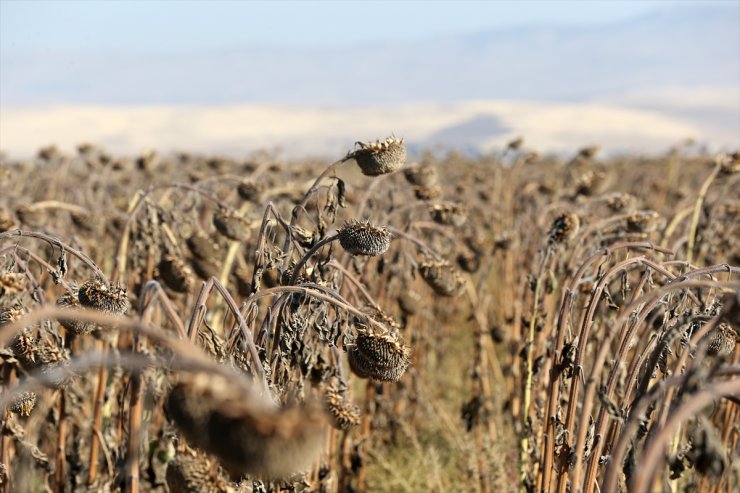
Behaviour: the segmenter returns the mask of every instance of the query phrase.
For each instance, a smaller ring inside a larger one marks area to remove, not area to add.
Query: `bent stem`
[[[105,279],[105,277],[100,269],[91,258],[84,253],[74,248],[57,238],[40,232],[19,230],[7,231],[0,234],[0,240],[4,240],[16,237],[20,238],[25,237],[43,240],[52,245],[57,247],[63,252],[68,252],[80,260],[92,270],[98,278]]]
[[[296,265],[291,276],[290,283],[292,285],[294,285],[297,279],[299,273],[304,264],[322,247],[338,239],[339,235],[336,233],[326,237],[321,240],[314,245],[300,260]]]
[[[298,204],[292,209],[290,225],[291,229],[288,232],[283,247],[283,251],[285,254],[284,266],[288,266],[292,252],[292,227],[296,225],[301,210],[304,210],[305,206],[310,198],[312,196],[317,192],[324,178],[334,171],[336,167],[351,159],[349,157],[345,157],[331,164],[320,174]]]

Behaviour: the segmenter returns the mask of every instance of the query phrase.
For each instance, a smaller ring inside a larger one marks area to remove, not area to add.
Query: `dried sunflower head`
[[[65,387],[71,380],[73,375],[64,368],[69,365],[69,352],[58,345],[56,341],[48,338],[35,335],[27,328],[11,340],[10,348],[23,369],[32,374],[40,377],[45,386],[56,389]]]
[[[459,272],[450,265],[447,261],[428,258],[419,265],[419,271],[422,277],[429,286],[438,294],[442,296],[456,296],[461,294],[465,287],[465,280]]]
[[[422,166],[415,166],[404,170],[404,175],[406,179],[410,184],[423,187],[430,188],[437,184],[438,180],[438,174],[435,167],[428,165]]]
[[[551,244],[559,244],[567,242],[573,239],[577,233],[580,226],[580,220],[577,214],[571,213],[563,213],[555,219],[548,233],[548,242]]]
[[[23,305],[19,303],[16,303],[11,306],[0,311],[0,326],[11,323],[17,320],[23,316],[26,312],[26,311]]]
[[[736,152],[732,154],[724,154],[717,157],[716,161],[720,167],[720,173],[725,175],[729,175],[734,174],[740,172],[740,152]]]
[[[727,356],[733,353],[737,344],[740,343],[740,333],[727,323],[721,322],[708,334],[704,337],[708,338],[707,354],[711,356]]]
[[[343,393],[338,389],[336,385],[329,385],[325,391],[324,395],[326,406],[332,418],[332,425],[337,429],[346,431],[358,425],[360,421],[360,411],[359,407],[355,405],[344,397]]]
[[[339,242],[344,250],[353,255],[357,255],[376,256],[385,253],[389,248],[392,236],[390,232],[387,228],[373,225],[367,221],[362,221],[354,219],[346,222],[342,228],[338,231]]]
[[[474,273],[478,271],[480,267],[481,263],[481,259],[480,255],[470,250],[465,250],[467,251],[460,252],[457,257],[457,262],[461,269],[469,273]]]
[[[230,209],[221,208],[213,214],[213,224],[220,233],[230,239],[236,241],[243,241],[249,238],[251,223],[246,219],[240,216],[234,211]]]
[[[21,273],[9,272],[0,272],[0,298],[8,294],[17,294],[26,291],[27,279],[25,275]]]
[[[10,230],[16,227],[16,222],[12,215],[4,209],[0,209],[0,233]]]
[[[636,202],[636,198],[632,195],[627,193],[615,193],[606,197],[606,201],[607,207],[611,210],[615,212],[619,212],[628,210],[632,208]]]
[[[442,188],[438,185],[433,185],[429,187],[423,186],[418,186],[414,187],[415,197],[419,200],[426,201],[436,199],[442,195]]]
[[[406,149],[402,138],[389,137],[382,141],[377,141],[368,143],[356,142],[358,148],[348,154],[347,158],[356,160],[363,174],[370,176],[377,176],[391,173],[399,169],[406,162]]]
[[[198,230],[189,237],[186,241],[188,248],[195,257],[202,259],[215,259],[219,257],[220,253],[218,245],[205,233],[202,231]]]
[[[95,326],[94,324],[70,318],[63,318],[59,317],[59,323],[72,333],[77,335],[90,333],[94,330]],[[57,299],[56,304],[59,308],[68,309],[77,309],[81,308],[77,292],[68,292]]]
[[[400,380],[410,362],[410,348],[404,344],[396,332],[388,331],[380,331],[367,328],[359,328],[355,342],[348,350],[348,361],[353,372],[360,378],[370,378],[381,381],[394,382]]]
[[[440,224],[454,226],[461,226],[467,221],[467,208],[463,205],[450,202],[439,202],[431,205],[429,210],[432,218],[434,221]]]
[[[259,183],[249,180],[245,180],[238,184],[237,190],[240,197],[244,200],[254,203],[260,203],[266,188],[264,183]]]
[[[176,292],[183,293],[187,293],[193,288],[194,278],[192,270],[181,258],[174,255],[169,254],[164,255],[158,266],[159,276],[170,289]]]
[[[127,289],[119,285],[113,286],[109,286],[100,279],[91,279],[83,284],[79,289],[78,296],[80,303],[84,306],[108,313],[120,315],[124,314],[129,308]]]
[[[205,453],[191,449],[180,453],[167,464],[166,481],[170,493],[224,493],[233,491],[223,470]]]
[[[643,211],[637,211],[628,216],[626,220],[627,230],[631,232],[647,233],[653,231],[657,228],[660,217],[659,212],[648,210]]]
[[[231,379],[218,375],[198,374],[186,378],[172,387],[166,399],[166,408],[169,415],[192,444],[216,456],[223,467],[234,477],[248,474],[268,479],[285,479],[302,472],[312,464],[320,453],[325,435],[327,417],[323,407],[305,403],[277,407],[257,393]]]
[[[576,179],[576,194],[589,196],[594,194],[601,187],[607,175],[602,171],[598,170],[587,170]]]
[[[596,145],[584,147],[578,151],[578,157],[585,159],[592,159],[600,150],[600,146]]]
[[[35,392],[27,391],[28,392],[23,392],[19,395],[14,397],[10,402],[8,409],[12,412],[21,416],[29,416],[35,406],[37,399],[37,395]]]

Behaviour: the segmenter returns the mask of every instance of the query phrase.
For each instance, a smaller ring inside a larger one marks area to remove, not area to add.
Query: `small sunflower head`
[[[644,210],[642,211],[637,211],[629,215],[626,220],[627,229],[629,232],[640,233],[648,233],[653,231],[658,227],[658,223],[660,219],[660,216],[658,212],[650,210]]]
[[[28,283],[25,275],[21,273],[9,272],[0,272],[0,298],[8,294],[15,294],[24,292]]]
[[[235,241],[243,241],[249,238],[251,225],[248,220],[238,215],[234,210],[221,208],[213,214],[213,224],[220,233],[229,239]]]
[[[438,181],[438,174],[435,167],[428,165],[421,166],[416,166],[408,168],[404,170],[404,175],[407,181],[411,184],[417,186],[429,188],[435,186]]]
[[[632,194],[618,192],[610,195],[606,197],[606,201],[607,207],[611,210],[615,212],[619,212],[624,211],[631,209],[636,201],[636,199]]]
[[[170,390],[165,403],[168,414],[192,444],[216,456],[221,464],[231,475],[236,477],[246,474],[272,480],[287,479],[309,467],[320,454],[326,430],[326,412],[324,407],[304,403],[279,407],[255,391],[233,379],[219,375],[197,374],[183,379]]]
[[[426,260],[419,265],[419,271],[422,277],[425,281],[438,295],[445,296],[457,296],[461,294],[465,287],[465,280],[459,272],[445,260],[430,259]]]
[[[239,195],[243,200],[257,204],[261,202],[264,193],[266,188],[264,183],[260,182],[255,182],[251,180],[243,180],[238,186],[237,190]]]
[[[461,226],[467,221],[467,210],[465,206],[451,202],[440,202],[431,205],[429,211],[433,220],[439,224],[453,226]]]
[[[27,312],[24,306],[21,303],[17,302],[11,306],[0,311],[0,326],[14,322],[22,317]]]
[[[83,284],[79,289],[78,294],[79,302],[84,306],[108,313],[122,315],[128,310],[129,305],[127,289],[119,285],[113,286],[109,286],[100,279],[91,279]]]
[[[168,488],[171,493],[221,493],[229,491],[229,480],[223,470],[206,454],[201,451],[187,450],[180,453],[167,464],[166,475],[166,480]]]
[[[442,188],[438,185],[433,185],[428,187],[426,186],[414,186],[414,193],[417,200],[426,201],[436,199],[442,195]]]
[[[57,389],[66,387],[71,381],[74,375],[65,368],[69,365],[69,352],[58,344],[56,340],[35,334],[30,330],[24,330],[11,341],[10,348],[23,369],[35,376],[39,377],[44,385],[50,388]]]
[[[354,220],[347,221],[344,225],[338,232],[339,242],[344,250],[353,255],[377,256],[386,252],[390,246],[392,236],[390,232],[387,228],[373,225],[367,221]]]
[[[740,343],[740,334],[733,327],[726,323],[721,322],[707,335],[708,339],[707,354],[711,356],[728,356],[732,354],[735,348],[736,344]]]
[[[346,399],[341,391],[334,385],[329,385],[324,393],[324,397],[326,406],[332,419],[332,425],[337,429],[346,431],[358,425],[360,421],[360,408]]]
[[[194,275],[192,269],[180,258],[170,254],[164,255],[158,266],[159,276],[170,290],[180,293],[187,293],[192,289],[194,281]]]
[[[740,173],[740,151],[736,151],[735,153],[731,154],[724,154],[717,157],[716,161],[720,168],[720,173],[726,175],[730,175]]]
[[[389,137],[382,141],[378,140],[374,142],[365,143],[359,142],[356,143],[357,149],[349,153],[347,158],[355,160],[359,166],[363,174],[370,176],[377,176],[391,173],[399,169],[406,162],[406,149],[402,138]]]
[[[11,401],[8,407],[10,411],[21,416],[28,417],[35,406],[37,399],[37,395],[35,392],[27,391],[15,397]]]
[[[348,361],[353,372],[360,378],[371,378],[379,381],[396,382],[401,378],[410,362],[410,348],[404,344],[396,332],[390,331],[382,331],[366,328],[359,328],[357,336],[353,346],[348,350]]]
[[[554,220],[548,234],[548,241],[551,245],[565,243],[573,239],[577,233],[580,226],[580,218],[574,213],[563,213]]]
[[[206,233],[201,230],[198,230],[189,237],[186,241],[188,248],[195,257],[208,260],[215,259],[220,257],[220,251],[219,247]]]
[[[95,327],[95,325],[91,323],[69,318],[59,318],[59,323],[69,331],[76,335],[87,334],[93,331]],[[57,299],[56,304],[58,307],[66,310],[71,309],[77,309],[81,308],[81,304],[79,301],[77,292],[68,292]]]

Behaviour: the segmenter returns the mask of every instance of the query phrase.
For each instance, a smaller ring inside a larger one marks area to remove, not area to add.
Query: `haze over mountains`
[[[339,108],[350,108],[354,117],[377,119],[379,136],[390,128],[400,134],[411,132],[424,143],[483,150],[521,132],[529,141],[553,150],[596,139],[616,151],[639,146],[655,151],[689,135],[719,147],[740,147],[740,2],[729,2],[725,5],[699,6],[663,10],[627,21],[589,27],[524,27],[406,42],[352,46],[292,48],[269,46],[242,46],[198,53],[94,53],[42,53],[4,56],[0,78],[2,149],[20,149],[21,129],[9,130],[16,122],[32,123],[44,135],[56,128],[51,120],[42,121],[47,108],[105,107],[105,111],[149,110],[155,120],[154,107],[185,107],[193,119],[193,128],[179,123],[183,145],[175,134],[165,143],[179,148],[191,141],[209,148],[240,149],[253,140],[279,146],[280,122],[270,123],[265,108],[276,108],[275,117],[289,118],[292,110],[314,122],[284,125],[298,128],[285,143],[300,149],[333,151],[333,144],[358,131],[372,132],[373,126],[341,118]],[[211,125],[222,126],[214,111],[222,110],[238,121],[235,111],[240,110],[243,118],[264,118],[263,134],[238,138],[227,124],[218,139],[199,139],[198,109],[210,111]],[[424,132],[414,131],[414,112],[441,112],[437,128],[423,122]],[[122,127],[115,130],[119,147],[146,145],[146,141]],[[153,127],[172,125],[166,118]],[[594,123],[572,121],[591,117]],[[381,113],[394,116],[384,123]]]

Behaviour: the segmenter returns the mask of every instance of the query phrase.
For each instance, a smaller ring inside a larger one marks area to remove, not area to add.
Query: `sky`
[[[520,134],[543,149],[569,149],[584,142],[598,142],[609,148],[662,149],[688,135],[721,146],[738,147],[740,136],[740,0],[529,0],[447,1],[49,0],[0,0],[0,150],[29,156],[37,146],[53,141],[68,147],[82,140],[93,140],[121,152],[150,147],[178,148],[189,145],[215,151],[282,146],[288,138],[293,149],[319,151],[389,128],[424,145],[440,144],[485,150]]]
[[[113,0],[0,0],[0,56],[18,57],[50,51],[103,53],[107,52],[130,53],[142,52],[183,53],[247,45],[296,46],[332,46],[421,39],[462,33],[536,25],[569,25],[578,26],[622,21],[662,8],[682,5],[737,2],[733,0],[709,2],[663,0],[579,1],[530,0],[508,1],[274,1]]]

